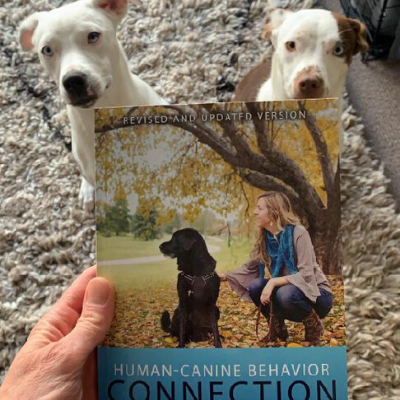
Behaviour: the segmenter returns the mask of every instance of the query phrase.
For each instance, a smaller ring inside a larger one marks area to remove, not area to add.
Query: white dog
[[[263,101],[331,97],[342,98],[347,71],[354,55],[369,48],[366,39],[366,27],[357,20],[346,18],[330,11],[313,9],[294,12],[278,9],[270,13],[270,22],[266,25],[262,37],[271,40],[274,50],[272,62],[266,62],[251,70],[239,84],[235,93],[234,101]]]
[[[94,157],[94,107],[166,104],[147,84],[130,72],[125,54],[116,37],[117,25],[127,12],[127,0],[80,0],[48,12],[38,12],[27,18],[21,25],[19,35],[21,46],[24,50],[36,50],[41,63],[57,83],[62,98],[67,104],[67,112],[72,126],[72,152],[83,174],[79,198],[87,210],[93,209],[95,176]]]

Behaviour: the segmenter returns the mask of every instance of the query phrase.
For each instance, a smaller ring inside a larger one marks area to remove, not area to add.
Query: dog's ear
[[[128,4],[128,0],[98,0],[93,0],[93,5],[94,3],[95,7],[99,7],[106,10],[111,12],[117,15],[117,17],[121,18],[126,15]],[[140,0],[129,0],[132,3],[140,6],[142,4]]]
[[[353,55],[357,54],[357,53],[361,52],[361,53],[366,51],[369,49],[369,45],[367,41],[367,30],[364,24],[357,20],[358,19],[353,19],[349,18],[348,20],[350,24],[356,35],[356,43],[353,51]]]
[[[183,248],[185,251],[189,251],[192,247],[195,242],[196,242],[196,238],[194,237],[185,237],[183,243]]]
[[[19,29],[19,42],[22,49],[26,51],[34,49],[33,37],[35,30],[38,26],[40,15],[44,13],[38,12],[33,14],[24,20],[21,25]]]
[[[267,22],[262,33],[262,38],[267,40],[271,40],[274,46],[276,42],[276,36],[278,29],[282,24],[287,17],[293,12],[287,10],[281,9],[275,9],[271,11],[267,17]]]

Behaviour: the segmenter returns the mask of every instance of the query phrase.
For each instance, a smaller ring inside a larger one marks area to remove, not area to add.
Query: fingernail
[[[94,278],[93,280],[89,282],[87,289],[87,298],[86,302],[90,305],[99,306],[103,306],[107,302],[109,295],[110,291],[108,282],[103,279]]]

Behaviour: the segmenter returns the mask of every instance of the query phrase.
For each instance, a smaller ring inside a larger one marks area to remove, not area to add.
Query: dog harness
[[[193,284],[195,280],[196,276],[194,276],[181,272],[181,275],[193,285]],[[208,280],[215,276],[215,272],[212,273],[207,275],[203,275],[199,277],[202,278],[205,284]]]
[[[207,284],[207,281],[215,276],[215,272],[212,273],[207,275],[197,276],[190,275],[183,272],[181,272],[181,275],[190,283],[190,287],[188,290],[188,296],[190,297],[194,292],[196,288],[203,287]]]

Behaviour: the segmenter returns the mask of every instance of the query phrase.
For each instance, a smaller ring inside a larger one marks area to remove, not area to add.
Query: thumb
[[[64,339],[69,348],[74,348],[74,359],[80,363],[84,363],[87,358],[97,345],[101,343],[110,327],[114,313],[114,291],[112,286],[106,279],[98,277],[91,280],[87,285],[81,316],[78,320],[75,327]]]

